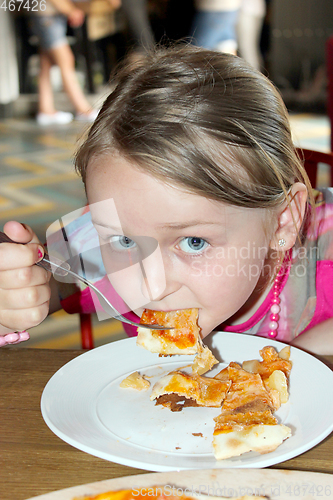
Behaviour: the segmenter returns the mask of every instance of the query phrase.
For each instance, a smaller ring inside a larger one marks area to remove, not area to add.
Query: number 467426
[[[46,11],[46,0],[3,0],[2,2],[0,1],[0,9],[7,11],[7,10],[11,12],[16,11],[18,12],[22,10],[35,12],[42,11]]]

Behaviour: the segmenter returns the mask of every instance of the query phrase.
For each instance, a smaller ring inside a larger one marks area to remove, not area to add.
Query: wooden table
[[[11,346],[0,349],[0,500],[21,500],[56,490],[91,482],[147,472],[100,459],[73,448],[54,435],[45,424],[40,411],[40,400],[43,389],[50,378],[60,367],[83,352],[81,351],[33,349]],[[277,465],[273,468],[333,473],[333,433],[319,445],[300,456]],[[325,359],[333,366],[333,355]],[[311,403],[311,395],[309,395],[309,406]]]

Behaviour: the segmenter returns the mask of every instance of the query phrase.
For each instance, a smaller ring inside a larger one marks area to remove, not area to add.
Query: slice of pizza
[[[224,399],[231,384],[231,381],[221,381],[213,378],[203,377],[194,373],[190,374],[177,370],[168,374],[155,383],[153,387],[150,399],[155,400],[157,405],[162,405],[168,408],[172,411],[181,411],[184,407],[191,406],[220,407]]]
[[[271,393],[272,397],[278,397],[281,403],[286,403],[289,398],[289,394],[288,390],[290,373],[292,366],[290,359],[290,346],[287,346],[278,353],[274,347],[270,346],[266,346],[259,352],[263,360],[261,361],[255,360],[243,361],[242,368],[251,373],[256,373],[260,375],[268,391]]]
[[[236,363],[230,363],[227,370],[231,386],[223,403],[221,413],[215,420],[215,425],[213,441],[214,454],[217,459],[223,459],[238,456],[249,451],[256,451],[260,453],[266,453],[274,450],[287,438],[291,436],[291,431],[289,427],[278,423],[272,413],[276,408],[276,402],[272,396],[267,390],[259,374],[253,374],[244,370]],[[223,369],[215,378],[225,379],[227,369]]]
[[[166,311],[154,311],[145,309],[140,320],[140,324],[157,324],[161,326],[174,327],[169,330],[152,330],[138,327],[137,344],[152,352],[162,355],[172,355],[179,354],[188,355],[197,354],[193,366],[194,373],[202,374],[211,369],[213,365],[218,362],[209,349],[209,348],[203,345],[200,335],[200,329],[197,323],[198,319],[198,309],[193,308],[164,312]]]
[[[266,389],[262,380],[259,374],[252,374],[242,369],[240,365],[232,361],[227,368],[228,378],[231,383],[231,387],[223,404],[222,411],[224,413],[245,413],[249,411],[275,411],[274,401]],[[215,376],[216,379],[223,380],[225,376],[225,369]]]
[[[156,324],[161,326],[174,327],[169,330],[153,330],[138,327],[137,344],[154,353],[158,353],[163,355],[182,354],[196,354],[198,351],[200,334],[199,336],[200,329],[197,324],[198,314],[198,309],[187,309],[171,311],[154,311],[145,309],[140,320],[140,324]]]
[[[236,413],[222,414],[215,418],[215,425],[213,441],[214,456],[218,460],[230,458],[238,456],[250,451],[255,451],[261,454],[274,451],[284,440],[291,436],[291,432],[290,428],[282,424],[278,424],[277,420],[268,409],[265,411],[251,411],[243,413]]]

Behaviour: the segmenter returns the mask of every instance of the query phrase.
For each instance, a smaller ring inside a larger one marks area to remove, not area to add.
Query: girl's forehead
[[[234,206],[218,201],[210,199],[198,194],[188,191],[185,187],[172,185],[146,172],[123,157],[109,155],[95,159],[89,166],[86,185],[89,205],[98,203],[100,216],[106,218],[108,211],[103,215],[103,204],[98,202],[104,201],[105,208],[108,200],[112,200],[117,211],[123,220],[134,222],[140,220],[152,223],[157,226],[167,225],[177,227],[194,225],[213,224],[223,226],[244,223],[257,218],[262,219],[263,215],[261,210],[248,209]]]

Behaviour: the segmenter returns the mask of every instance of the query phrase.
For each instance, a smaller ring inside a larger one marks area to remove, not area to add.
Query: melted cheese
[[[144,328],[138,328],[137,344],[154,353],[158,353],[163,355],[182,354],[197,354],[199,346],[199,326],[197,325],[198,313],[198,309],[186,309],[166,312],[162,311],[152,311],[146,309],[143,313],[140,322],[142,324],[157,324],[162,326],[175,327],[170,330],[151,330]]]
[[[198,406],[217,407],[221,406],[222,403],[230,386],[230,382],[226,383],[212,378],[202,377],[200,375],[192,374],[192,375],[179,371],[174,371],[163,377],[154,385],[150,399],[153,400],[158,398],[163,395],[176,395],[185,397],[185,398],[194,400]],[[166,397],[163,401],[167,401]]]

